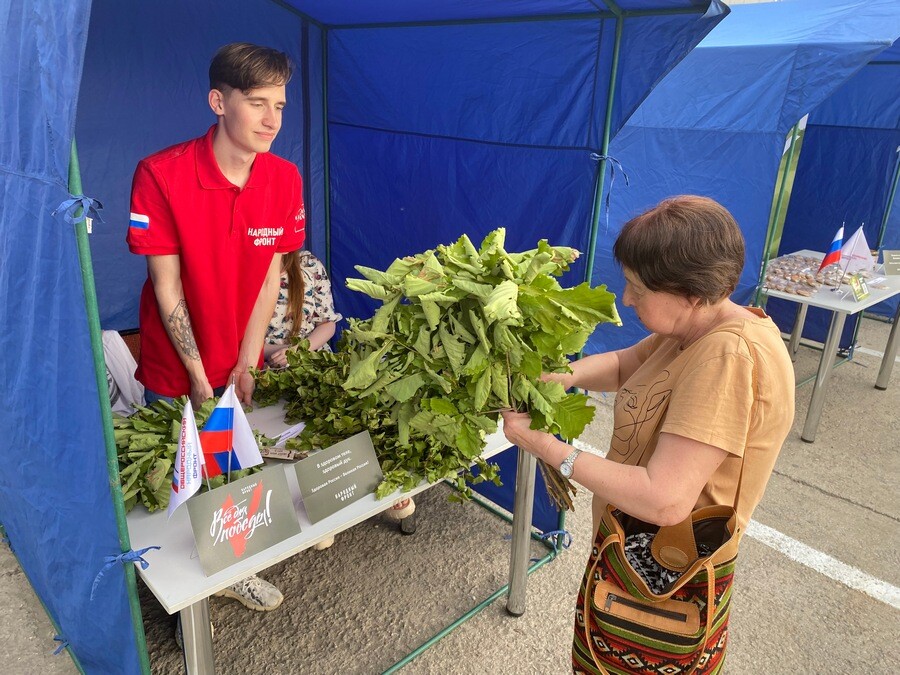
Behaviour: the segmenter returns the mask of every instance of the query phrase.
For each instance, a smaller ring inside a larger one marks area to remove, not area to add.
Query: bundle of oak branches
[[[504,249],[505,230],[499,229],[488,234],[477,249],[465,234],[455,243],[399,259],[383,271],[356,266],[363,279],[349,279],[346,286],[384,303],[369,320],[350,319],[337,352],[309,352],[306,343],[288,354],[288,368],[258,373],[256,397],[262,404],[284,399],[289,420],[304,420],[308,423],[298,440],[308,449],[324,447],[366,429],[372,436],[385,478],[377,493],[380,498],[399,488],[409,490],[424,479],[430,482],[453,477],[464,496],[469,494],[466,481],[498,480],[495,466],[480,459],[485,435],[496,431],[499,414],[503,409],[528,410],[534,426],[569,440],[577,438],[595,414],[584,393],[567,393],[561,384],[541,380],[542,372],[567,372],[570,355],[579,353],[599,322],[619,322],[614,295],[603,286],[592,288],[586,283],[563,289],[557,280],[580,255],[574,248],[550,246],[544,239],[532,250],[513,254]],[[559,507],[571,509],[574,487],[553,468],[540,464],[551,495]],[[479,469],[477,477],[469,473],[473,462]]]

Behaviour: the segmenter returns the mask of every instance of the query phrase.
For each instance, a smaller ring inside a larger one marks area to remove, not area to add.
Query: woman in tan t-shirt
[[[552,466],[560,468],[593,493],[594,533],[607,503],[643,521],[662,526],[683,522],[695,508],[712,504],[733,505],[742,461],[746,460],[737,516],[743,530],[761,496],[794,416],[794,378],[792,364],[777,327],[761,309],[738,306],[730,300],[744,266],[744,239],[731,214],[716,201],[696,195],[671,198],[625,224],[613,248],[627,281],[622,300],[653,334],[630,348],[589,356],[571,364],[571,372],[544,375],[566,386],[616,394],[613,438],[606,458],[579,452],[546,432],[531,430],[528,413],[505,412],[503,429],[510,441]]]

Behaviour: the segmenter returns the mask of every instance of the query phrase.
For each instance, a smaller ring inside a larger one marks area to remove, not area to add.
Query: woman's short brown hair
[[[247,92],[258,87],[287,85],[292,73],[290,61],[287,55],[274,49],[246,43],[230,43],[220,48],[213,57],[209,70],[210,89],[222,90],[227,87]]]
[[[713,199],[692,195],[681,195],[664,200],[651,209],[627,222],[614,244],[613,253],[619,264],[635,273],[649,290],[666,292],[689,298],[697,298],[709,303],[714,303],[728,296],[735,290],[744,265],[745,242],[738,224],[727,209]]]

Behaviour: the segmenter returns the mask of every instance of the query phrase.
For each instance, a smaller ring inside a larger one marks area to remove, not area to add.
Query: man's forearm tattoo
[[[200,360],[199,350],[196,344],[185,300],[181,299],[167,318],[171,333],[183,353],[192,360]]]

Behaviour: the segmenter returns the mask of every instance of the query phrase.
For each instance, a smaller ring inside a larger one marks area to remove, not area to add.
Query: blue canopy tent
[[[8,95],[0,100],[0,191],[0,274],[4,383],[0,405],[1,457],[7,468],[0,480],[0,516],[9,542],[78,666],[91,674],[149,671],[132,565],[113,556],[130,551],[105,388],[99,328],[134,328],[144,264],[124,250],[130,178],[137,159],[156,149],[201,133],[211,121],[205,102],[205,70],[214,48],[229,41],[252,40],[286,50],[298,65],[298,79],[289,89],[289,113],[274,150],[298,164],[306,180],[311,245],[330,265],[338,286],[356,263],[376,266],[467,232],[473,239],[498,226],[507,226],[511,247],[530,247],[541,237],[590,251],[599,215],[597,190],[603,179],[607,143],[655,84],[725,13],[717,1],[655,0],[398,1],[377,6],[361,0],[276,0],[167,2],[0,0],[5,27],[0,43],[0,78]],[[87,199],[53,211],[82,190],[104,202],[105,224],[96,220],[89,247],[84,222],[72,227]],[[368,307],[342,290],[336,300],[345,315],[363,314]],[[571,275],[575,283],[589,265]]]
[[[793,125],[900,35],[900,17],[895,0],[808,0],[738,6],[653,91],[610,145],[610,155],[618,159],[630,179],[628,188],[618,177],[612,192],[608,231],[598,244],[593,279],[607,284],[619,294],[625,283],[612,257],[612,246],[619,229],[628,219],[669,196],[688,193],[705,195],[720,201],[734,214],[747,240],[746,266],[733,300],[749,305],[753,300],[766,247],[770,212],[786,135]],[[595,332],[586,349],[590,354],[631,345],[647,333],[630,308],[619,307],[623,328]],[[820,238],[832,236],[833,229]]]
[[[838,228],[845,222],[845,237],[849,238],[863,222],[866,239],[872,249],[900,249],[900,211],[895,197],[900,176],[900,42],[877,54],[856,74],[811,112],[806,128],[780,247],[780,255],[803,249],[825,251]],[[823,343],[830,323],[830,313],[812,308],[807,315],[802,336]],[[796,310],[790,303],[772,301],[768,307],[784,331],[790,331]],[[840,342],[840,349],[851,349],[861,316],[860,312],[846,321]],[[871,307],[867,312],[887,317],[893,316],[900,300],[896,297]],[[900,6],[894,2],[895,16],[900,15]]]

